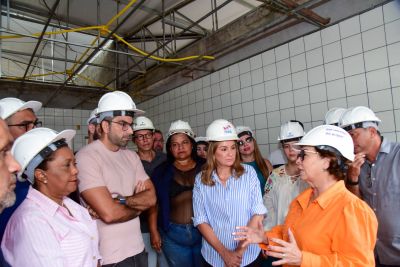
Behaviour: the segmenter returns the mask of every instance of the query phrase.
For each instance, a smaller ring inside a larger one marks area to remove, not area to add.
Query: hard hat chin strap
[[[68,145],[65,140],[66,139],[61,139],[59,140],[54,142],[50,144],[41,150],[29,163],[22,175],[21,174],[22,178],[26,179],[32,184],[34,184],[34,172],[35,170],[48,156],[59,148],[63,146],[64,146]]]

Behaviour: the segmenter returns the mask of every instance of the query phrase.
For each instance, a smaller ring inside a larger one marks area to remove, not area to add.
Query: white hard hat
[[[222,119],[218,119],[214,121],[213,121],[208,127],[206,131],[206,136],[209,141],[220,141],[237,140],[239,139],[236,132],[235,128],[232,123],[226,120]]]
[[[339,127],[332,125],[321,125],[316,127],[311,130],[297,143],[294,145],[305,146],[311,146],[320,147],[322,150],[324,146],[331,147],[338,151],[341,155],[349,160],[354,161],[354,146],[353,141],[349,133]]]
[[[289,121],[281,125],[281,128],[280,135],[277,140],[279,141],[283,141],[298,138],[300,138],[305,135],[305,133],[302,125],[297,121]]]
[[[120,91],[112,91],[114,92],[107,93],[101,97],[98,103],[98,107],[97,114],[99,123],[107,116],[127,116],[140,115],[144,114],[144,111],[137,109],[135,104],[132,99],[127,93]]]
[[[75,130],[65,130],[59,133],[49,128],[35,128],[16,139],[12,147],[11,152],[14,157],[20,165],[21,169],[17,175],[19,180],[22,181],[28,180],[32,185],[34,182],[34,170],[50,153],[57,150],[60,145],[65,145],[72,140],[76,132]]]
[[[237,126],[236,128],[236,132],[239,137],[243,134],[249,134],[250,136],[254,136],[254,133],[253,132],[249,127],[245,126]]]
[[[96,123],[97,125],[97,120],[93,120],[96,119],[96,115],[98,112],[97,113],[97,108],[95,108],[95,109],[91,111],[90,116],[87,121],[88,126],[90,124],[94,124]]]
[[[17,98],[9,97],[0,100],[0,104],[1,108],[0,113],[0,117],[5,120],[6,119],[17,112],[23,110],[28,109],[32,109],[34,113],[35,113],[40,110],[41,106],[42,108],[42,103],[38,101],[28,101],[26,102],[21,100]]]
[[[377,127],[381,121],[375,114],[372,110],[367,107],[363,106],[358,106],[356,107],[350,108],[345,111],[341,117],[339,123],[340,127],[341,127],[347,131],[357,128],[373,127],[377,128]]]
[[[187,135],[193,139],[195,138],[195,135],[192,129],[188,123],[189,122],[186,122],[181,120],[177,120],[177,121],[172,122],[168,132],[167,135],[167,139],[171,136],[178,133],[183,133]]]
[[[328,124],[337,126],[339,125],[339,121],[341,117],[346,110],[345,108],[343,108],[335,107],[331,109],[326,113],[325,118],[324,124]]]
[[[133,126],[133,131],[146,130],[150,130],[154,131],[155,129],[155,128],[152,122],[149,118],[143,116],[139,116],[134,119]]]
[[[198,136],[200,137],[196,137],[195,140],[196,143],[202,142],[207,143],[208,141],[206,137],[204,137]]]

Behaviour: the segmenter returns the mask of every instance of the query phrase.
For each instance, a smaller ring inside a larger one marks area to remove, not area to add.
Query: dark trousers
[[[144,249],[142,252],[138,254],[127,258],[120,262],[111,264],[103,265],[101,266],[104,267],[148,267],[148,263],[147,252],[146,253]]]
[[[247,265],[245,266],[247,267],[261,267],[262,262],[263,258],[261,254],[261,252],[258,257],[251,263]],[[202,256],[202,267],[212,267],[214,266],[210,265]]]

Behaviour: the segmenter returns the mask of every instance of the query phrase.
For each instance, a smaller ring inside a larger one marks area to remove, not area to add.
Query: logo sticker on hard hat
[[[223,126],[224,133],[228,134],[232,134],[233,132],[233,127],[232,126],[228,124],[229,125]]]

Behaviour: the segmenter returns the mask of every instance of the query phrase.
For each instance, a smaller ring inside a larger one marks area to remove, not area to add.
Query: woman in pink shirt
[[[36,128],[23,135],[16,140],[12,148],[12,153],[21,166],[21,170],[18,174],[18,179],[27,180],[32,184],[25,199],[12,216],[7,225],[1,246],[2,251],[7,262],[14,267],[46,267],[50,266],[55,267],[94,267],[99,266],[98,237],[96,223],[91,218],[87,210],[66,196],[77,189],[77,175],[78,171],[75,165],[75,157],[67,142],[71,141],[75,134],[75,130],[66,130],[59,133],[47,128]]]

